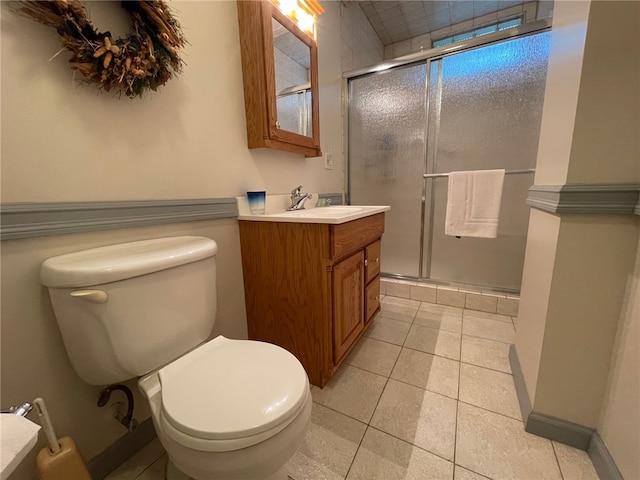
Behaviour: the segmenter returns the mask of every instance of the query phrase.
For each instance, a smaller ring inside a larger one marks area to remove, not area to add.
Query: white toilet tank
[[[216,260],[217,244],[207,237],[182,236],[147,240],[92,249],[50,258],[41,266],[41,283],[48,287],[54,310],[71,363],[81,378],[89,384],[106,385],[141,376],[172,361],[207,339],[215,322],[216,302]]]

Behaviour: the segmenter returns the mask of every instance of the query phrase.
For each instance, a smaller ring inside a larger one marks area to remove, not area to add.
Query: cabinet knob
[[[276,129],[280,129],[281,127],[281,125],[279,121],[276,121],[275,125]]]
[[[374,261],[375,263],[379,263],[379,257],[377,257]]]
[[[369,260],[365,259],[364,264],[366,266],[368,266],[368,261]]]

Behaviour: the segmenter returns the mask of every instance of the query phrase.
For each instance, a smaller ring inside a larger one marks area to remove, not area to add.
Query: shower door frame
[[[491,44],[507,40],[543,32],[551,29],[551,20],[544,19],[535,21],[502,31],[474,38],[457,44],[434,48],[405,56],[362,69],[358,69],[343,73],[342,87],[343,131],[345,132],[343,148],[345,153],[345,197],[347,205],[351,203],[351,190],[349,144],[349,80],[359,77],[382,72],[407,65],[426,63],[427,83],[431,73],[432,61],[441,60],[445,57]],[[418,262],[418,277],[412,277],[408,275],[384,273],[385,277],[413,280],[427,280],[432,283],[443,285],[464,285],[458,283],[433,279],[425,276],[424,267],[425,243],[426,195],[433,195],[433,182],[427,182],[428,178],[423,178],[421,205],[420,246],[420,252]],[[432,173],[433,163],[428,162],[429,148],[431,148],[426,140],[429,126],[428,114],[425,123],[425,141],[423,155],[425,167],[425,174]],[[426,111],[429,112],[429,92],[430,84],[426,85]],[[511,291],[489,287],[483,287],[483,291]],[[433,229],[433,210],[429,218],[429,232]],[[431,211],[434,209],[433,200],[430,204]],[[430,270],[430,258],[426,270]],[[443,62],[440,62],[438,68],[442,68]],[[437,148],[437,134],[436,143],[432,148]],[[431,247],[431,239],[429,239],[429,250]]]

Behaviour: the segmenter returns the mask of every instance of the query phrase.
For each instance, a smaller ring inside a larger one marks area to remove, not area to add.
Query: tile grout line
[[[389,345],[397,346],[417,352],[426,354],[453,361],[458,362],[496,372],[505,374],[513,377],[513,373],[502,370],[497,370],[497,369],[469,362],[463,361],[461,356],[462,348],[462,337],[476,338],[510,346],[514,344],[497,340],[484,338],[485,337],[479,337],[462,333],[462,327],[460,333],[451,330],[447,330],[440,328],[435,328],[417,324],[419,326],[430,329],[458,335],[461,335],[460,359],[453,359],[433,352],[429,352],[405,346],[409,331],[402,344],[393,343],[385,340],[364,335],[366,338],[385,343]],[[350,365],[368,372],[383,376],[379,373],[349,364]],[[400,321],[400,322],[409,324],[408,322],[404,322]],[[505,324],[508,322],[500,322]],[[416,323],[412,323],[411,327]],[[420,386],[414,385],[415,386],[421,388]],[[428,390],[429,389],[423,388],[424,390]],[[394,318],[389,320],[395,320]],[[413,385],[405,382],[409,385]],[[433,393],[439,393],[438,391]],[[389,317],[382,317],[385,318]]]
[[[386,379],[384,386],[374,408],[371,416],[366,423],[349,415],[322,404],[318,402],[314,402],[328,409],[355,420],[366,427],[362,437],[359,442],[348,470],[345,478],[347,478],[352,469],[364,438],[370,428],[383,433],[397,439],[402,442],[441,458],[444,460],[452,463],[454,472],[456,465],[455,461],[457,452],[456,451],[457,443],[459,411],[460,404],[463,403],[476,408],[499,415],[502,417],[522,423],[520,420],[510,417],[501,413],[492,411],[482,407],[465,402],[460,401],[459,398],[461,379],[460,371],[461,364],[467,364],[467,362],[461,362],[462,345],[462,341],[460,343],[459,350],[460,360],[453,359],[432,353],[413,349],[405,346],[408,336],[408,332],[401,344],[394,343],[379,339],[368,337],[374,340],[385,343],[389,345],[399,346],[400,350],[394,362],[389,375],[382,375],[379,373],[370,371],[370,370],[349,364],[350,367],[358,369],[365,372],[380,376]],[[389,383],[392,374],[398,362],[401,353],[404,348],[429,355],[436,356],[459,363],[458,388],[458,398],[453,399],[453,398],[439,392],[435,392],[431,390],[396,379],[393,379],[401,383],[410,386],[455,400],[457,401],[456,416],[456,420],[454,436],[454,451],[453,462],[449,459],[411,443],[405,440],[387,432],[371,426],[371,422],[379,405],[383,394]],[[393,318],[382,316],[384,318],[401,322],[413,326],[415,323],[420,306],[413,315],[411,323]],[[479,365],[469,364],[476,367],[512,376],[513,375],[503,371],[496,370]],[[489,341],[495,341],[499,343],[510,345],[509,343],[491,339],[485,339]],[[440,329],[434,329],[432,330],[443,331],[451,333],[456,333]],[[476,337],[472,335],[467,335],[470,337],[483,339],[483,337]],[[462,339],[462,329],[461,327],[460,338]],[[508,322],[502,322],[494,320],[495,322],[506,323]],[[464,315],[461,320],[464,322]],[[466,467],[460,466],[462,468]]]
[[[458,426],[459,419],[460,391],[461,386],[462,364],[462,331],[464,324],[464,313],[461,320],[461,333],[459,353],[458,383],[456,403],[456,415],[454,433],[454,443],[453,462],[454,466],[453,471],[454,478],[455,478],[455,474],[457,455]]]
[[[511,417],[505,414],[491,410],[487,408],[472,404],[466,401],[460,400],[457,402],[462,403],[469,406],[480,409],[487,412],[495,414],[510,420],[516,421],[520,423],[524,430],[524,422],[521,420],[523,419]],[[539,438],[543,438],[545,437],[541,437]],[[527,433],[529,432],[524,431]]]
[[[396,365],[400,355],[400,350],[392,367],[388,377],[386,377],[386,381],[382,389],[379,397],[374,408],[370,417],[366,424],[366,428],[356,450],[353,458],[348,469],[346,474],[345,479],[348,477],[351,470],[355,461],[357,455],[361,447],[362,442],[369,428],[374,428],[370,426],[370,424],[377,409],[383,394],[389,382],[391,374]],[[354,368],[359,368],[357,367],[351,366]],[[401,345],[401,349],[404,348]],[[365,371],[367,370],[361,369]]]
[[[391,374],[397,363],[400,353],[399,352],[389,375],[386,379],[385,383],[380,393],[380,395],[372,412],[371,416],[367,422],[365,430],[352,459],[344,479],[348,478],[350,472],[352,468],[365,436],[369,428],[374,428],[370,426],[370,424],[372,419],[383,395],[387,385],[390,379]],[[404,344],[403,340],[403,345],[399,347],[402,349]],[[353,368],[359,368],[354,366],[350,365]],[[365,371],[367,370],[361,369]]]
[[[555,446],[554,442],[551,440],[550,440],[552,448],[553,453],[556,460],[561,477],[562,480],[564,480],[564,476],[561,465],[560,464],[557,452]]]
[[[166,476],[167,465],[168,459],[168,455],[165,451],[162,455],[152,462],[132,480],[136,480],[142,478],[142,477],[147,470],[148,470],[159,461],[161,460],[163,456],[166,456],[166,461],[163,470],[163,476]]]

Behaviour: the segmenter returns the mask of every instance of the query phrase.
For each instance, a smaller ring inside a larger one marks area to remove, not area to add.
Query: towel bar
[[[507,175],[512,174],[519,174],[534,173],[536,169],[522,169],[518,170],[509,170],[505,171],[506,176]],[[450,173],[436,173],[434,174],[423,174],[423,178],[447,177],[448,177]]]

